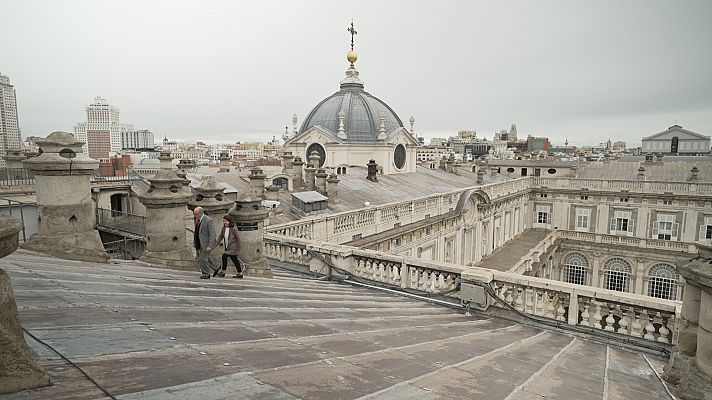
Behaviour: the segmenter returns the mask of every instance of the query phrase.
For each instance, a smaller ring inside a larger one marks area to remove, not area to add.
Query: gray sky
[[[712,134],[712,1],[249,1],[64,1],[0,0],[0,71],[16,86],[20,123],[23,135],[45,136],[55,130],[71,131],[77,122],[84,120],[84,107],[99,95],[121,108],[121,120],[178,140],[221,142],[268,139],[283,132],[296,112],[300,121],[320,100],[336,91],[348,64],[345,58],[350,38],[346,29],[353,16],[356,27],[357,66],[368,91],[388,103],[405,122],[412,114],[416,119],[416,131],[427,137],[455,135],[459,129],[476,129],[479,136],[492,137],[493,132],[517,123],[519,135],[548,136],[554,144],[595,144],[613,138],[639,147],[640,138],[666,129],[676,123],[701,134]]]

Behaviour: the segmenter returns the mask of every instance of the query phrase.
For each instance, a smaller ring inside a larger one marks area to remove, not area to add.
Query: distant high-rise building
[[[81,122],[76,125],[75,130],[75,135],[76,139],[86,143],[83,147],[84,153],[95,159],[107,161],[111,152],[119,152],[122,148],[122,141],[121,132],[133,131],[133,125],[129,124],[121,123],[119,119],[120,109],[109,104],[104,98],[96,97],[93,103],[86,107],[87,118],[86,122]]]
[[[6,154],[8,150],[14,149],[17,150],[21,149],[21,138],[18,119],[16,101],[16,96],[14,86],[10,84],[9,77],[4,75],[0,74],[0,157]],[[5,166],[5,161],[0,158],[0,168]]]
[[[132,131],[125,131],[121,133],[121,145],[122,149],[153,149],[155,145],[154,142],[154,137],[153,133],[149,130],[134,130]]]

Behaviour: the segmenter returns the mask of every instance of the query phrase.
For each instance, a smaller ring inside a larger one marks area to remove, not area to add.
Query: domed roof
[[[352,64],[346,74],[346,78],[341,82],[340,90],[323,100],[307,115],[300,129],[300,134],[313,126],[319,126],[335,133],[339,132],[339,113],[344,112],[344,128],[348,143],[358,143],[377,142],[381,123],[381,116],[385,117],[384,123],[386,133],[398,127],[403,127],[403,123],[393,110],[384,102],[365,91],[363,83],[358,77],[358,72]]]

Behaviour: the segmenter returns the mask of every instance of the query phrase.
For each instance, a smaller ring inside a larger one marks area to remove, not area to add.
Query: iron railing
[[[22,224],[22,228],[19,236],[19,240],[22,244],[27,241],[27,237],[24,214],[23,210],[24,206],[35,205],[35,203],[25,202],[15,200],[6,198],[0,198],[0,204],[7,203],[7,207],[8,213],[4,212],[5,207],[0,206],[0,213],[7,214],[11,216],[19,217]],[[13,212],[14,207],[17,209]]]
[[[97,224],[99,227],[143,237],[146,233],[146,225],[144,216],[137,215],[120,211],[100,208],[97,208]]]
[[[0,186],[11,186],[30,185],[34,185],[34,174],[29,169],[21,168],[2,168],[0,171]]]
[[[115,241],[107,242],[103,244],[105,250],[109,255],[111,259],[135,260],[140,259],[145,249],[145,242],[140,238],[132,239],[125,237],[123,239]]]

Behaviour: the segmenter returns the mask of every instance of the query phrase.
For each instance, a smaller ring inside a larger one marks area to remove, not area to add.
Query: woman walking
[[[214,276],[224,277],[227,267],[227,261],[229,257],[231,259],[236,269],[236,274],[232,277],[242,279],[243,275],[242,265],[237,256],[240,246],[237,228],[234,226],[234,222],[231,216],[226,213],[223,218],[223,227],[216,241],[220,245],[224,246],[224,252],[222,255],[222,268],[216,271]]]

